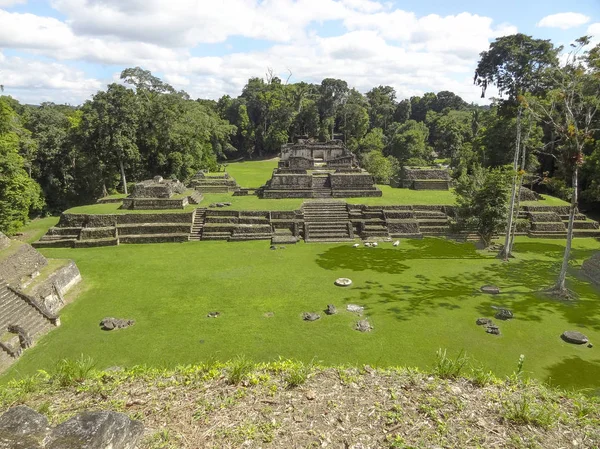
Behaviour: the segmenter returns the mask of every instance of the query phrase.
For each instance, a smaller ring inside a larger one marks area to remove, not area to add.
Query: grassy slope
[[[47,257],[75,259],[88,287],[77,300],[62,311],[63,326],[49,333],[8,372],[10,377],[52,367],[57,359],[88,354],[102,366],[144,364],[155,366],[173,366],[180,363],[194,363],[214,357],[223,361],[242,354],[260,362],[283,356],[307,361],[314,359],[329,363],[368,363],[374,366],[399,365],[430,366],[438,347],[465,351],[501,376],[513,371],[520,354],[526,354],[526,367],[536,377],[568,387],[599,388],[600,367],[597,349],[569,345],[560,341],[559,334],[568,329],[580,329],[594,342],[600,342],[600,292],[586,281],[571,277],[570,282],[581,298],[567,305],[533,292],[549,286],[557,273],[563,242],[517,238],[517,259],[503,265],[493,254],[477,252],[473,245],[433,239],[403,241],[399,249],[387,244],[373,249],[343,245],[300,244],[272,252],[264,242],[206,242],[175,244],[131,245],[103,248],[42,250]],[[480,316],[493,317],[492,305],[503,305],[515,311],[515,320],[500,323],[501,337],[488,335],[473,323]],[[375,330],[367,335],[352,330],[358,317],[343,310],[348,303],[364,305]],[[105,315],[136,319],[135,327],[112,333],[102,332],[97,325]],[[578,263],[600,249],[600,243],[589,238],[574,241],[574,256]],[[303,322],[300,315],[306,311],[322,311],[329,302],[335,304],[341,313],[312,323]],[[477,292],[481,284],[498,284],[504,292],[495,298]],[[354,285],[347,289],[335,287],[332,282],[340,276],[353,278]],[[221,311],[219,319],[205,318],[209,311]],[[274,317],[264,317],[265,312],[274,312]]]
[[[20,232],[24,235],[17,237],[17,239],[30,243],[34,242],[40,239],[47,231],[50,227],[54,226],[58,223],[59,217],[47,217],[45,218],[35,219],[31,221],[20,229]]]
[[[283,360],[267,365],[254,366],[240,359],[225,365],[210,363],[162,371],[137,368],[129,371],[87,372],[77,373],[83,365],[69,364],[62,371],[17,382],[0,391],[0,413],[13,404],[24,404],[46,415],[53,427],[82,411],[107,409],[124,413],[144,424],[144,434],[139,449],[182,449],[242,447],[253,448],[331,447],[374,448],[459,448],[550,449],[571,447],[596,448],[600,437],[600,402],[598,398],[556,390],[518,376],[500,380],[485,373],[472,373],[470,378],[446,378],[439,370],[429,373],[404,368],[378,371],[366,366],[357,369],[342,367],[320,368]],[[462,370],[469,377],[469,369]]]

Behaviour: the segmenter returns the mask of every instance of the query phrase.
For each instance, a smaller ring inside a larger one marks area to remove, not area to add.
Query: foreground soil
[[[555,390],[516,375],[501,380],[483,372],[473,372],[473,377],[449,379],[409,369],[376,370],[366,366],[359,368],[318,368],[285,361],[256,366],[239,360],[225,365],[215,363],[166,371],[137,368],[127,371],[118,368],[104,373],[66,366],[52,373],[12,382],[6,387],[0,387],[0,413],[15,404],[23,403],[48,415],[52,423],[56,424],[81,411],[106,409],[124,412],[132,418],[141,420],[146,428],[142,448],[322,448],[600,448],[600,402],[598,398]]]

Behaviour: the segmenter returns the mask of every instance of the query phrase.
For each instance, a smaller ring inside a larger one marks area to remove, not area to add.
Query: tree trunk
[[[526,148],[526,143],[529,138],[530,133],[531,129],[531,124],[525,136],[524,141],[522,153],[521,164],[521,172],[525,173],[527,155]],[[520,203],[521,199],[520,195],[523,184],[523,177],[519,176],[518,185],[516,204],[516,214],[518,219],[518,215],[520,208]],[[517,231],[517,219],[515,219],[509,245],[508,252],[509,256],[512,253],[516,231]]]
[[[515,153],[513,163],[513,168],[514,172],[513,183],[509,208],[508,219],[506,228],[505,243],[503,248],[499,255],[504,261],[508,261],[510,256],[510,243],[515,210],[515,203],[517,191],[518,172],[520,151],[521,129],[521,125],[522,107],[519,105],[517,117],[516,132]]]
[[[573,185],[573,193],[570,207],[568,228],[566,244],[562,265],[556,284],[552,290],[562,296],[568,296],[568,292],[565,281],[569,263],[573,235],[574,219],[577,207],[578,197],[578,167],[575,163],[572,181]]]
[[[121,158],[119,161],[121,174],[123,187],[124,193],[126,195],[128,195],[128,191],[126,178],[124,166],[123,161]]]

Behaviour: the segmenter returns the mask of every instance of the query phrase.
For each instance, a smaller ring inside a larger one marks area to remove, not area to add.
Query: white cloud
[[[0,52],[0,61],[2,65],[0,69],[0,78],[5,89],[4,93],[15,97],[24,102],[36,104],[46,101],[53,101],[59,103],[79,104],[103,87],[103,83],[97,79],[89,78],[81,71],[59,63],[46,62],[16,57],[8,57]]]
[[[0,8],[8,8],[14,6],[14,5],[23,4],[27,3],[27,0],[0,0]]]
[[[590,17],[580,13],[569,12],[565,12],[546,16],[540,20],[537,24],[538,27],[542,27],[559,28],[564,30],[580,26],[585,24],[590,21]]]
[[[66,95],[79,97],[81,101],[90,96],[86,89],[67,92],[69,80],[87,80],[82,73],[66,76],[66,71],[73,70],[64,61],[84,61],[88,63],[115,66],[113,78],[117,78],[121,68],[139,65],[154,72],[179,89],[186,89],[192,96],[216,98],[224,94],[238,95],[249,77],[264,75],[267,66],[281,71],[281,77],[286,78],[288,68],[293,74],[292,81],[320,82],[325,77],[343,78],[352,86],[364,91],[381,84],[393,85],[401,98],[429,91],[452,90],[469,101],[479,101],[479,91],[472,83],[472,74],[480,52],[487,49],[491,39],[517,31],[511,24],[495,25],[491,18],[469,13],[445,16],[431,14],[420,18],[412,12],[396,9],[390,4],[372,0],[225,0],[216,1],[171,0],[167,9],[160,0],[53,0],[52,5],[66,17],[65,21],[49,17],[0,11],[0,48],[12,48],[33,56],[38,55],[58,62]],[[196,56],[207,43],[224,42],[232,36],[266,40],[272,45],[263,51],[251,50],[219,56]],[[336,36],[320,37],[313,24],[326,26],[335,20],[346,28]],[[42,92],[36,83],[40,76],[30,79],[32,92]],[[60,97],[60,87],[53,87],[43,92]],[[19,78],[23,90],[27,78]],[[88,80],[88,87],[100,82]]]

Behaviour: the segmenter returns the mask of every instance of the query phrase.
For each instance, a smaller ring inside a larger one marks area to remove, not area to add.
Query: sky
[[[520,32],[567,47],[575,38],[591,34],[600,43],[600,0],[507,0],[499,1],[419,0],[393,1],[359,0],[0,0],[0,82],[5,93],[24,103],[37,104],[46,101],[75,105],[81,104],[112,82],[117,82],[123,68],[140,66],[195,98],[217,99],[225,94],[237,97],[250,77],[263,77],[269,69],[284,80],[314,82],[330,77],[343,79],[363,93],[378,85],[390,85],[395,88],[398,100],[427,92],[452,91],[469,102],[486,103],[496,92],[488,90],[488,98],[480,99],[480,89],[473,85],[473,73],[481,52],[487,50],[490,42],[499,37]]]

